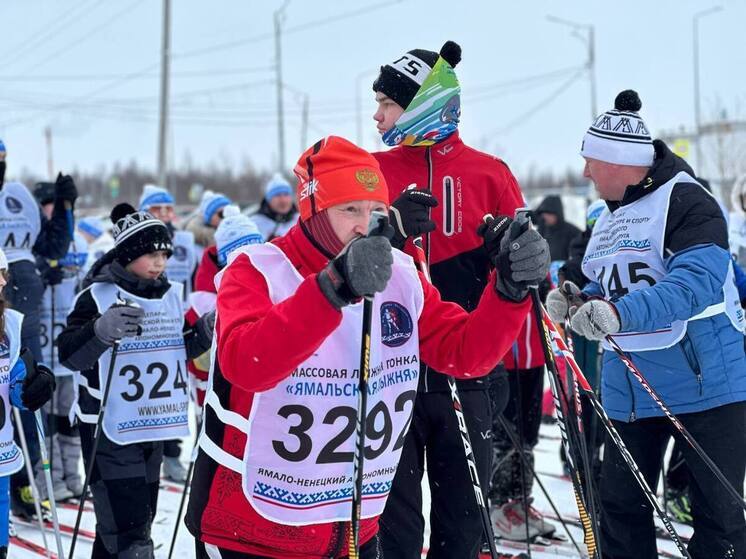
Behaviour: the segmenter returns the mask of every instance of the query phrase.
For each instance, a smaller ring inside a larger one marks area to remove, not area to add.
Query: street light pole
[[[278,172],[284,172],[285,152],[283,97],[282,65],[281,44],[281,28],[284,17],[284,11],[287,7],[289,0],[285,0],[281,7],[274,12],[275,56],[276,85],[277,107],[277,122],[278,130],[277,134],[278,140]]]
[[[722,10],[722,6],[713,6],[714,7],[695,13],[692,19],[693,23],[693,68],[694,90],[694,104],[695,128],[696,142],[695,146],[696,152],[697,169],[701,174],[703,166],[701,138],[701,118],[700,95],[699,60],[699,19]]]
[[[159,183],[163,188],[168,188],[167,181],[167,142],[168,120],[169,83],[170,67],[170,34],[171,0],[163,0],[163,18],[161,58],[160,114],[159,123],[158,164],[158,171]]]
[[[586,64],[590,86],[590,99],[591,121],[595,120],[598,115],[597,108],[596,74],[595,67],[596,62],[595,51],[595,27],[591,24],[585,24],[568,20],[551,15],[546,15],[547,21],[570,27],[574,30],[573,36],[586,43],[588,50],[588,56]],[[580,29],[585,32],[585,36],[579,33]]]

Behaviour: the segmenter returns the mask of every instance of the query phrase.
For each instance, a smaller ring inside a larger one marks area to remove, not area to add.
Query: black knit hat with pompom
[[[114,207],[110,215],[110,219],[114,225],[112,231],[115,243],[114,251],[116,259],[124,266],[143,255],[158,251],[166,251],[171,257],[173,247],[170,233],[165,224],[147,212],[142,211],[138,212],[130,204],[122,203]]]
[[[408,106],[427,77],[440,56],[454,68],[461,61],[461,47],[453,41],[447,41],[442,47],[439,53],[427,50],[419,49],[410,50],[393,62],[381,67],[379,75],[374,82],[372,87],[373,91],[382,93],[394,101],[405,110]]]

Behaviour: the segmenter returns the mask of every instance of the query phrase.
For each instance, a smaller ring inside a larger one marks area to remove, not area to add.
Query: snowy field
[[[563,516],[572,521],[578,517],[570,482],[561,478],[562,471],[558,456],[559,440],[559,429],[555,426],[542,425],[542,436],[536,451],[537,470],[549,493]],[[159,559],[167,557],[176,519],[181,493],[179,485],[164,481],[161,485],[158,511],[153,528],[153,537],[156,547],[155,557]],[[95,521],[91,506],[87,504],[82,523],[83,532],[78,539],[75,556],[86,559],[90,557]],[[535,559],[580,556],[571,543],[567,542],[545,548],[532,546],[532,555]],[[173,557],[185,558],[194,556],[193,539],[181,523]],[[537,508],[558,526],[558,532],[562,532],[559,522],[552,518],[553,514],[546,498],[536,484],[533,491]],[[38,527],[16,524],[20,537],[42,546],[42,539]],[[63,505],[59,511],[61,523],[70,528],[74,525],[76,511],[73,505]],[[659,538],[658,545],[661,557],[679,557],[674,543]],[[36,558],[45,556],[43,550],[39,553],[14,547],[11,542],[10,558]],[[517,543],[509,547],[501,546],[501,551],[513,553],[525,552],[525,543]],[[581,528],[570,526],[571,533],[583,550]],[[683,536],[691,536],[691,528],[676,524],[677,531]],[[187,462],[190,451],[190,442],[185,440],[182,459]],[[53,535],[49,531],[47,538],[52,550],[56,550]],[[63,533],[63,545],[69,550],[70,536]],[[430,506],[428,496],[425,491],[426,505]],[[428,545],[429,535],[425,535],[425,545]]]

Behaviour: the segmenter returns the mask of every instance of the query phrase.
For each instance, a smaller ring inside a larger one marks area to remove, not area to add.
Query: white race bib
[[[595,225],[583,259],[582,268],[585,275],[599,284],[606,299],[613,300],[634,291],[653,286],[668,273],[665,266],[664,241],[670,196],[676,184],[686,182],[699,184],[685,172],[681,172],[651,193],[630,204],[621,207],[612,213],[605,207]],[[646,332],[625,332],[614,335],[614,339],[625,351],[650,351],[670,347],[681,340],[686,332],[687,320],[677,320],[656,331]],[[695,320],[726,312],[734,326],[743,331],[743,314],[738,299],[731,265],[723,289],[724,303],[713,305],[689,320]],[[611,350],[610,345],[604,340],[604,349]]]
[[[192,276],[197,265],[194,237],[193,232],[181,230],[175,230],[173,240],[173,255],[168,259],[166,267],[166,275],[170,281],[181,282],[184,286],[184,301],[186,301],[191,292],[191,288]]]
[[[0,193],[0,247],[5,253],[9,263],[24,260],[35,262],[31,251],[41,230],[40,207],[26,187],[20,183],[12,182],[4,184]]]
[[[162,299],[146,299],[135,296],[110,283],[95,283],[90,289],[101,314],[120,298],[132,300],[145,310],[141,336],[122,338],[112,372],[110,394],[102,427],[108,438],[118,444],[124,444],[181,438],[188,435],[188,392],[186,360],[183,337],[183,315],[181,303],[182,284],[174,283]],[[109,372],[112,352],[110,348],[99,359],[99,386],[104,388]]]
[[[24,461],[23,456],[14,440],[14,428],[11,419],[10,382],[10,371],[17,361],[20,350],[20,334],[23,315],[11,310],[5,310],[4,314],[6,323],[5,334],[0,341],[0,476],[7,476],[18,471],[23,467]]]

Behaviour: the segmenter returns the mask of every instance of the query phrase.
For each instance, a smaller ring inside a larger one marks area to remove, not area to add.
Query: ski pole
[[[54,530],[59,559],[65,559],[64,549],[62,543],[56,504],[54,494],[50,465],[46,445],[46,439],[43,424],[43,418],[41,410],[37,409],[34,413],[40,450],[45,481],[47,489],[47,495],[50,503]]]
[[[513,343],[513,355],[515,367],[510,390],[515,392],[514,398],[515,404],[516,425],[518,432],[518,446],[514,445],[516,451],[520,457],[520,466],[521,486],[524,514],[524,522],[526,541],[528,559],[532,559],[532,555],[530,538],[528,492],[526,478],[526,470],[530,468],[526,463],[525,456],[523,455],[525,443],[523,425],[522,396],[520,382],[518,378],[518,351],[517,342]]]
[[[746,510],[746,502],[741,495],[732,485],[719,468],[665,403],[657,392],[648,382],[639,369],[626,354],[611,335],[607,335],[606,339],[620,359],[654,401],[658,405],[687,443],[691,446],[735,501],[737,503]]]
[[[535,468],[531,468],[527,461],[526,457],[520,453],[520,459],[524,462],[524,466],[531,470],[533,479],[536,481],[558,520],[563,527],[569,539],[577,551],[580,557],[584,556],[583,552],[573,536],[566,522],[560,513],[544,484],[535,470]],[[515,448],[518,448],[519,441],[517,439],[506,419],[501,413],[497,418],[502,428],[507,434]]]
[[[532,303],[532,311],[540,338],[546,366],[549,373],[550,387],[556,411],[564,451],[571,476],[576,503],[583,526],[584,534],[584,542],[591,557],[595,557],[597,553],[596,536],[596,526],[589,516],[587,506],[588,501],[582,486],[580,473],[572,451],[579,446],[577,427],[569,422],[565,412],[570,412],[570,405],[561,383],[551,347],[551,340],[547,329],[542,320],[541,309],[542,308],[537,285],[533,285],[528,287]],[[515,220],[520,222],[522,227],[529,228],[531,224],[526,207],[516,209]]]
[[[47,556],[48,559],[52,559],[46,535],[46,529],[41,508],[41,498],[36,483],[31,462],[31,459],[22,423],[20,411],[13,405],[13,411],[17,429],[23,453],[25,457],[25,465],[27,474],[31,488],[38,522]]]
[[[472,484],[476,505],[480,512],[480,517],[485,537],[486,537],[492,559],[497,559],[498,555],[495,545],[495,538],[489,513],[480,481],[470,436],[468,431],[456,382],[452,376],[446,375],[448,385],[454,411],[459,429],[464,450],[467,468]],[[418,268],[428,282],[432,284],[429,272],[421,235],[412,240],[415,251],[414,259]]]
[[[373,310],[373,297],[367,294],[363,299],[362,338],[360,357],[356,429],[356,444],[353,459],[352,518],[348,546],[349,559],[359,559],[359,531],[362,508],[363,475],[367,412],[368,383]],[[388,221],[387,215],[377,212],[372,212],[368,230],[368,237],[377,234]]]
[[[95,459],[101,435],[103,430],[102,425],[105,411],[108,401],[114,368],[120,342],[116,340],[113,345],[103,396],[101,401],[99,413],[94,433],[94,439],[84,481],[83,490],[80,500],[73,532],[69,555],[71,559],[74,559],[74,552],[83,512],[87,494],[95,462]]]
[[[48,333],[48,337],[50,348],[50,368],[54,376],[56,366],[54,361],[55,357],[54,344],[55,341],[54,334],[56,306],[55,293],[55,286],[50,284],[50,300],[51,312],[50,329]],[[56,389],[52,393],[50,401],[50,412],[48,420],[49,421],[50,435],[49,463],[50,471],[53,471],[54,449],[54,437],[57,431],[56,410]]]
[[[199,429],[196,435],[184,484],[184,490],[181,497],[172,538],[167,559],[171,559],[175,547],[178,531],[181,523],[181,519],[193,471],[198,451]]]
[[[616,446],[644,494],[658,516],[677,547],[685,558],[692,559],[672,524],[671,519],[662,508],[656,497],[626,446],[626,445],[611,421],[597,396],[580,369],[546,310],[542,306],[543,323],[550,332],[568,366],[572,367],[580,386],[588,398],[593,408],[612,441]]]

